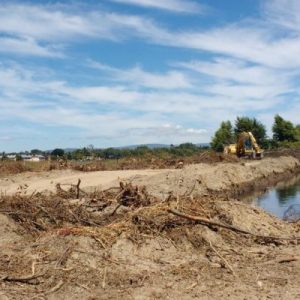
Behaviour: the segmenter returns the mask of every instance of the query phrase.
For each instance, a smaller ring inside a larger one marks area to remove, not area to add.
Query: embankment
[[[257,161],[244,161],[236,163],[216,164],[200,164],[188,165],[182,169],[163,172],[152,176],[138,178],[132,181],[138,185],[145,185],[150,193],[160,198],[164,199],[170,195],[171,193],[176,196],[196,196],[216,194],[226,194],[229,196],[235,196],[256,190],[265,188],[299,173],[300,169],[300,163],[298,159],[290,156],[282,156],[275,158],[267,158]]]

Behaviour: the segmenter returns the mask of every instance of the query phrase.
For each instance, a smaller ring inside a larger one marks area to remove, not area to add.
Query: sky
[[[295,123],[299,124],[300,94],[300,1],[296,0],[105,0],[67,1],[12,1],[0,0],[0,151],[23,151],[37,148],[44,150],[56,148],[83,147],[91,144],[95,147],[105,147],[152,143],[177,144],[186,142],[199,143],[209,142],[222,120],[235,120],[237,116],[255,117],[265,124],[270,135],[274,116],[277,113]]]

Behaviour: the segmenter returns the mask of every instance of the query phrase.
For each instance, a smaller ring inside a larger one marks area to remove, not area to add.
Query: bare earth
[[[91,216],[104,220],[101,226],[79,225],[78,217],[73,223],[69,219],[61,225],[51,214],[49,202],[38,202],[45,206],[39,211],[41,223],[46,229],[32,233],[13,211],[8,211],[7,207],[17,207],[19,215],[26,219],[26,214],[22,211],[23,199],[13,206],[6,205],[0,213],[0,300],[15,299],[125,299],[147,300],[162,299],[273,299],[300,299],[299,277],[300,273],[300,224],[284,222],[259,209],[235,199],[232,193],[247,186],[254,189],[255,185],[299,170],[300,162],[292,156],[246,162],[190,165],[178,170],[152,170],[81,173],[72,171],[54,171],[35,174],[27,173],[0,179],[1,193],[13,194],[20,185],[28,185],[27,193],[46,190],[55,191],[55,183],[76,183],[80,177],[83,189],[104,188],[118,185],[119,180],[125,180],[147,187],[148,193],[157,197],[156,202],[140,207],[124,207],[109,219],[103,210],[90,212]],[[224,228],[192,222],[170,214],[169,207],[197,216],[254,233],[254,235],[243,234]],[[94,198],[91,203],[85,203],[86,199],[63,199],[53,194],[53,200],[60,204],[64,201],[66,206],[73,214],[86,204],[103,204]],[[0,199],[1,204],[14,199],[2,195]]]
[[[149,192],[154,195],[163,199],[167,197],[171,192],[176,195],[192,194],[201,195],[210,192],[218,192],[231,189],[234,185],[238,185],[259,179],[266,178],[270,175],[283,173],[300,165],[299,161],[296,158],[283,156],[275,159],[267,158],[261,161],[250,161],[238,163],[212,164],[194,164],[186,166],[182,169],[142,170],[97,171],[95,172],[84,172],[68,170],[64,170],[60,171],[56,170],[46,172],[32,173],[28,172],[10,176],[5,178],[0,178],[0,193],[11,194],[17,192],[20,186],[27,186],[27,193],[46,191],[55,191],[56,183],[65,184],[76,184],[78,179],[81,178],[81,188],[86,190],[97,189],[106,189],[110,187],[118,186],[120,181],[129,181],[140,186],[146,186]]]
[[[119,181],[133,180],[143,176],[151,176],[167,171],[165,170],[132,170],[110,171],[84,172],[69,170],[53,170],[53,171],[33,173],[28,172],[10,176],[4,178],[0,178],[0,193],[11,194],[17,192],[20,186],[28,186],[27,190],[29,194],[33,192],[51,191],[54,192],[57,183],[64,184],[75,184],[80,177],[81,180],[81,187],[85,189],[95,188],[100,189],[104,189],[118,185]]]

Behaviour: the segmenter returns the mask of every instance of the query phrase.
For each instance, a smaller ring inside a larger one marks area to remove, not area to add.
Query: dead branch
[[[280,259],[276,262],[281,263],[287,263],[297,261],[300,259],[300,257],[288,257]]]
[[[40,283],[38,280],[34,280],[40,277],[44,276],[44,274],[40,274],[38,275],[33,275],[22,277],[14,277],[8,276],[8,275],[1,278],[0,281],[15,282],[17,282],[29,284],[36,285]]]
[[[289,240],[287,241],[296,240],[300,240],[300,237],[286,237],[270,236],[257,234],[234,226],[225,224],[215,221],[214,221],[204,218],[198,216],[194,216],[183,213],[175,209],[168,209],[168,212],[180,217],[190,220],[191,220],[206,226],[215,226],[223,228],[240,233],[253,236],[259,238],[273,240]]]

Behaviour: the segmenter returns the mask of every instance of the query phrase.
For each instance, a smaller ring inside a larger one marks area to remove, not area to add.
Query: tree
[[[55,148],[57,149],[54,149],[51,153],[52,156],[59,157],[63,157],[64,155],[64,150],[59,148]]]
[[[222,122],[219,129],[216,131],[214,136],[211,142],[211,147],[216,151],[221,152],[224,150],[224,146],[233,143],[234,139],[232,125],[230,121],[225,121],[227,122]]]
[[[16,154],[16,161],[22,161],[23,159],[21,155],[20,154]]]
[[[275,141],[282,142],[284,141],[293,142],[297,140],[297,131],[293,124],[289,121],[285,120],[279,115],[277,114],[274,119],[274,123],[272,128],[273,134],[273,138]]]
[[[42,151],[38,149],[32,149],[30,152],[31,155],[39,155],[43,154],[43,151]]]
[[[263,145],[266,143],[267,136],[266,133],[266,129],[264,125],[259,121],[255,118],[243,117],[237,117],[235,124],[234,132],[237,137],[241,132],[252,132],[258,143],[258,144]]]
[[[300,141],[300,125],[296,125],[295,130],[296,134],[295,138],[296,136],[297,141]]]

